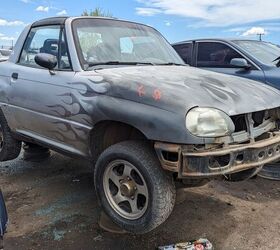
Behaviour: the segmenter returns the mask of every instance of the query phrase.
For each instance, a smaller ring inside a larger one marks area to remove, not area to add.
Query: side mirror
[[[35,60],[36,64],[37,64],[42,67],[47,69],[52,70],[57,66],[57,58],[53,55],[45,53],[40,53],[35,56]]]
[[[252,67],[248,64],[247,60],[246,60],[242,58],[234,58],[230,61],[230,65],[231,65],[238,68],[250,69]]]

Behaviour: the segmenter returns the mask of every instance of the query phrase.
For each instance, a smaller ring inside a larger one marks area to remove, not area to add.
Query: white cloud
[[[262,34],[263,35],[267,33],[264,28],[260,27],[253,27],[249,29],[242,33],[242,36],[247,36],[258,35]]]
[[[168,27],[172,25],[172,23],[170,21],[166,21],[164,22],[167,27],[168,25]]]
[[[24,25],[24,22],[18,20],[10,21],[4,19],[0,19],[0,26],[20,26]]]
[[[62,10],[62,11],[56,13],[56,15],[62,16],[67,15],[67,11],[66,10]]]
[[[136,12],[138,15],[145,16],[153,16],[160,13],[161,11],[159,9],[151,8],[136,8]]]
[[[32,1],[30,0],[20,0],[21,2],[26,3],[30,3]]]
[[[136,10],[137,14],[142,14],[151,13],[154,15],[160,13],[171,15],[175,15],[197,19],[196,25],[201,26],[224,26],[235,25],[260,21],[271,21],[279,19],[280,1],[278,0],[236,0],[174,0],[138,0],[139,3],[143,4],[146,8],[137,8]]]
[[[0,34],[0,40],[3,41],[10,41],[15,40],[15,37],[10,37],[3,35],[5,34]]]
[[[41,12],[48,12],[49,11],[49,7],[47,6],[38,6],[36,9],[36,11]]]

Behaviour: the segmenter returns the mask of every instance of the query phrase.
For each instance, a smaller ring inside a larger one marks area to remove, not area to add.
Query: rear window
[[[192,47],[193,49],[192,43],[184,43],[186,44],[175,45],[173,46],[176,51],[184,61],[187,64],[191,64],[192,62]]]

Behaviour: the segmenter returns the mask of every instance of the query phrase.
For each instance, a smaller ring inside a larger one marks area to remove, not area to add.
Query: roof
[[[30,26],[33,27],[43,26],[52,25],[61,25],[65,24],[66,20],[69,19],[73,20],[78,19],[100,19],[115,20],[125,22],[132,23],[149,27],[155,29],[152,26],[141,23],[136,22],[132,21],[124,20],[113,17],[109,17],[93,16],[76,16],[72,17],[68,16],[63,16],[65,17],[52,17],[39,20],[35,22]]]
[[[58,17],[53,17],[42,19],[37,21],[32,24],[32,27],[42,26],[51,25],[63,25],[68,18],[71,18],[68,16],[62,16]],[[108,17],[90,16],[80,16],[78,17],[73,17],[73,19],[79,18],[80,19],[86,18],[103,19],[116,19],[114,18]]]
[[[179,42],[172,44],[173,45],[178,45],[183,44],[188,42],[201,41],[220,41],[224,42],[241,41],[250,41],[259,42],[259,40],[249,39],[232,38],[200,38],[202,39],[197,39],[187,40]],[[263,42],[265,41],[260,41]]]
[[[42,26],[51,25],[60,25],[64,24],[66,20],[69,17],[49,17],[51,18],[47,18],[34,22],[32,25],[32,27]]]

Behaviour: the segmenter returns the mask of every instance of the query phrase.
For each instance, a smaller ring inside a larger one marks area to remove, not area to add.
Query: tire
[[[235,173],[227,175],[226,174],[225,180],[231,182],[236,182],[245,181],[255,176],[259,173],[263,166],[259,166],[261,167],[258,167],[250,169]]]
[[[119,226],[128,232],[140,234],[146,233],[152,230],[164,222],[168,218],[172,211],[175,203],[176,193],[175,187],[172,176],[164,171],[161,167],[157,157],[152,147],[147,143],[139,141],[124,141],[109,147],[102,153],[96,163],[94,175],[95,187],[99,201],[103,208],[105,213]],[[118,189],[112,180],[116,176],[121,180]],[[115,197],[120,197],[128,200],[118,203],[114,201]],[[130,193],[125,191],[130,190],[134,190],[133,183],[137,186],[135,193]],[[131,205],[135,199],[137,206],[134,207],[135,215]],[[125,189],[127,183],[130,183],[129,188]],[[111,177],[107,179],[108,173],[111,173]],[[129,176],[130,180],[125,179]],[[124,172],[129,173],[127,176]],[[124,196],[119,193],[123,192]]]
[[[21,142],[13,138],[12,134],[2,111],[0,109],[0,160],[1,162],[15,159],[19,156],[21,149]]]

